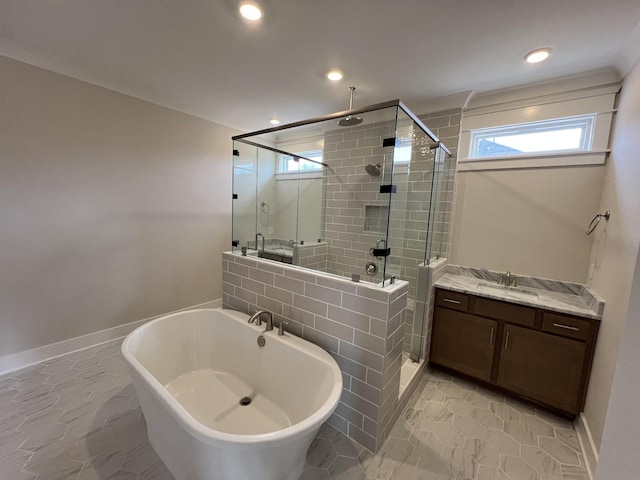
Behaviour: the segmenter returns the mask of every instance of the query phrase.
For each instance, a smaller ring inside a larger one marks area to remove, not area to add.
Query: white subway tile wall
[[[339,406],[329,420],[330,424],[368,449],[375,452],[381,447],[390,429],[390,425],[399,415],[398,400],[404,320],[408,286],[407,282],[400,281],[383,289],[305,269],[256,258],[230,253],[223,253],[223,307],[249,313],[264,308],[274,313],[276,326],[283,321],[288,322],[287,331],[321,346],[335,358],[343,373],[344,387]]]

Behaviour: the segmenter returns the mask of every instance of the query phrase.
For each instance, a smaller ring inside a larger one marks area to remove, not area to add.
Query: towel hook
[[[600,213],[596,214],[586,229],[586,234],[587,236],[591,234],[595,230],[599,223],[601,219],[602,218],[603,218],[607,221],[609,221],[611,214],[611,212],[607,210],[605,213],[601,214]]]

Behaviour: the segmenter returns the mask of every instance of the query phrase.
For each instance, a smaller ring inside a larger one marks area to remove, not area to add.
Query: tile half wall
[[[288,322],[286,330],[323,348],[331,354],[342,370],[344,385],[340,403],[328,423],[373,452],[381,447],[396,416],[399,389],[404,317],[406,306],[408,283],[400,281],[384,288],[352,281],[324,273],[232,253],[223,253],[223,306],[249,314],[261,308],[273,312],[277,326],[282,321]]]

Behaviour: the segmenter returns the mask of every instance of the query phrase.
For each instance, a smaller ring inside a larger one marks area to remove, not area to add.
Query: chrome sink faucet
[[[256,311],[249,319],[247,323],[253,323],[255,322],[257,326],[262,326],[262,321],[261,317],[263,314],[268,315],[267,319],[265,323],[266,323],[265,331],[273,331],[273,314],[265,310]]]
[[[507,271],[506,273],[502,275],[502,279],[501,283],[506,286],[516,286],[516,276],[512,275],[510,271]]]

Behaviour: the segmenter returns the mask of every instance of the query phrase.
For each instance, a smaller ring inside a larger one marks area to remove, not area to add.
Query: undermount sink
[[[477,288],[479,291],[492,292],[502,294],[502,295],[507,294],[525,295],[531,297],[538,298],[538,293],[536,292],[517,287],[502,285],[494,283],[484,282],[479,282]]]

